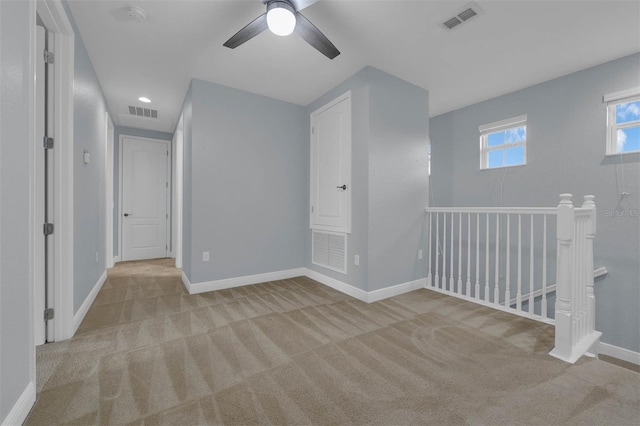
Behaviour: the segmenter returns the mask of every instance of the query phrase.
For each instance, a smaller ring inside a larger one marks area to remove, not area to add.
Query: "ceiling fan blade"
[[[330,59],[333,59],[341,53],[322,32],[300,13],[296,13],[296,24],[295,31],[308,43]]]
[[[239,31],[223,44],[226,47],[233,49],[237,47],[251,39],[264,31],[268,28],[267,23],[266,17],[266,13],[261,15],[243,28]]]

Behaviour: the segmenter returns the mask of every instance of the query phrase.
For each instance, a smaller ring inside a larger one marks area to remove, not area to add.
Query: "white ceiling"
[[[266,31],[234,50],[221,46],[227,39],[266,10],[259,0],[205,1],[179,0],[133,0],[129,1],[71,0],[70,6],[117,124],[173,132],[191,78],[198,78],[305,106],[368,64],[429,90],[431,117],[436,115],[640,51],[640,1],[529,1],[525,0],[475,1],[485,13],[452,31],[444,30],[439,24],[470,2],[466,1],[338,0],[321,0],[303,11],[304,15],[329,37],[342,54],[330,61],[295,35],[281,38]],[[159,111],[158,120],[126,119],[128,105],[151,107]],[[142,24],[126,18],[127,6],[141,6],[149,17]],[[140,96],[150,97],[153,103],[146,105],[136,100]]]

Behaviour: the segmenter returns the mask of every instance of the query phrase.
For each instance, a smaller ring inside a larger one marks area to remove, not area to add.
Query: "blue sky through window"
[[[640,125],[635,127],[630,127],[622,129],[618,129],[617,134],[617,146],[618,152],[623,152],[640,151]]]
[[[487,168],[492,168],[525,164],[525,147],[521,144],[526,142],[526,126],[522,126],[487,134],[486,148],[494,148],[487,152]]]
[[[616,122],[619,124],[626,123],[632,121],[640,120],[640,101],[636,101],[634,102],[622,103],[616,105]]]

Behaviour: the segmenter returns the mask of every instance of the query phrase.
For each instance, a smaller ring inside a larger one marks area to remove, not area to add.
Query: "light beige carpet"
[[[640,374],[596,359],[583,359],[573,366],[547,355],[553,344],[552,327],[421,289],[369,305],[303,277],[190,296],[184,291],[179,274],[170,260],[122,263],[110,271],[106,282],[73,340],[40,346],[37,352],[38,400],[27,420],[28,425],[69,424],[284,424],[435,424],[594,424],[609,425],[640,424]]]

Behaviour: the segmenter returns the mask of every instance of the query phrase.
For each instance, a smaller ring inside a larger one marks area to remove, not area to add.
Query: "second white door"
[[[122,140],[122,218],[122,261],[158,258],[166,257],[168,253],[167,240],[168,210],[167,205],[169,187],[168,182],[168,142],[163,141],[130,137],[124,136]]]

